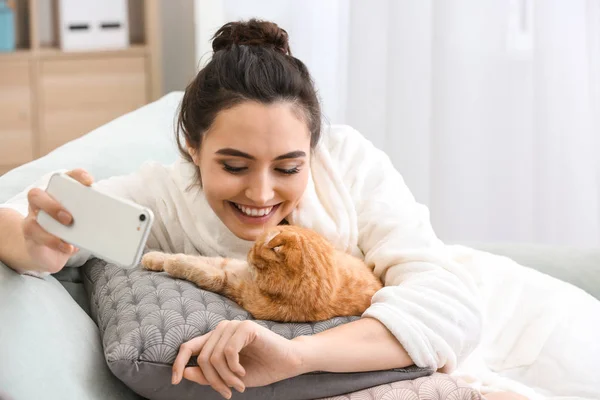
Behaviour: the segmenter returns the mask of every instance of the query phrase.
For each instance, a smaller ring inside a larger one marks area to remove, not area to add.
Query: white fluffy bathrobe
[[[365,259],[385,285],[374,297],[364,316],[377,318],[394,334],[417,365],[431,367],[463,377],[484,392],[499,390],[510,390],[535,398],[570,396],[561,398],[600,398],[600,368],[595,367],[600,360],[600,303],[581,290],[501,257],[459,246],[446,246],[436,236],[431,227],[427,208],[417,203],[387,156],[354,130],[345,126],[333,126],[326,131],[312,158],[309,184],[298,208],[289,219],[289,223],[310,228],[324,235],[338,247]],[[148,163],[132,175],[111,178],[94,184],[98,189],[127,198],[151,208],[156,217],[147,246],[169,252],[245,258],[252,243],[235,237],[223,224],[208,205],[200,189],[187,190],[194,178],[194,167],[183,159],[170,166]],[[25,214],[27,207],[25,191],[6,204]],[[79,266],[90,256],[82,251],[70,260],[68,265]],[[46,177],[35,185],[45,187]]]

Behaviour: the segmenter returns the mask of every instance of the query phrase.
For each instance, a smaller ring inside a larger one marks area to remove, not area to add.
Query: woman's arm
[[[379,321],[369,318],[365,318],[310,336],[305,336],[289,340],[253,321],[221,321],[213,331],[182,344],[173,366],[172,384],[178,384],[184,378],[202,385],[209,385],[226,398],[232,398],[231,387],[242,393],[246,388],[266,385],[312,371],[354,372],[406,367],[413,363],[393,335]],[[198,367],[185,367],[191,357],[197,357]]]
[[[364,255],[366,262],[386,286],[374,295],[370,306],[362,316],[377,319],[394,335],[417,366],[451,371],[474,350],[479,341],[482,327],[481,301],[475,277],[459,262],[454,259],[444,244],[437,237],[432,228],[427,207],[417,202],[386,154],[375,147],[359,133],[348,127],[341,127],[333,130],[330,136],[329,148],[334,167],[347,189],[347,194],[342,191],[341,196],[349,196],[345,201],[353,204],[356,211],[357,243]]]
[[[58,221],[68,225],[71,221],[71,217],[65,209],[43,190],[47,185],[52,173],[45,175],[33,185],[21,192],[4,204],[0,204],[0,260],[19,273],[42,277],[59,271],[76,251],[73,246],[46,232],[37,222],[37,214],[41,209]],[[73,178],[87,185],[92,184],[92,179],[83,169],[66,172]]]
[[[291,340],[297,343],[300,360],[300,373],[305,373],[317,371],[337,372],[339,373],[384,370],[395,368],[406,368],[414,363],[399,342],[381,322],[372,318],[362,318],[362,319],[327,330],[312,336],[301,336]]]
[[[58,272],[65,266],[77,267],[83,265],[91,256],[90,252],[77,249],[47,232],[37,224],[36,217],[38,210],[42,209],[59,221],[58,211],[66,211],[48,195],[44,192],[52,175],[58,172],[64,172],[85,185],[91,185],[94,179],[82,169],[67,171],[62,169],[48,173],[5,203],[0,205],[0,260],[19,273],[42,277]],[[165,180],[163,167],[156,164],[149,164],[141,167],[139,171],[127,175],[114,177],[95,183],[94,188],[102,192],[121,197],[152,208],[155,200],[160,197],[151,191],[158,185],[154,180],[160,181],[159,177]],[[147,243],[151,243],[157,226],[161,225],[161,215],[155,212],[155,221]],[[67,247],[61,251],[60,244]],[[147,182],[153,181],[153,185]]]

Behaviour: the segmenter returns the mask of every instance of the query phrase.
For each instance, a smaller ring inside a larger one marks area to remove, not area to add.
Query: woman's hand
[[[246,387],[264,386],[308,371],[302,371],[302,359],[298,342],[288,340],[252,321],[221,321],[213,331],[184,343],[181,347],[174,363],[172,383],[177,384],[184,378],[198,383],[202,385],[209,385],[228,400],[232,395],[230,386],[242,393]],[[197,355],[198,367],[185,367],[191,357]]]
[[[28,191],[29,212],[24,220],[22,226],[26,251],[33,265],[33,269],[39,272],[46,272],[55,273],[61,270],[69,259],[78,249],[44,230],[37,222],[37,216],[40,210],[43,210],[56,220],[65,225],[70,225],[72,222],[72,216],[63,208],[61,204],[54,199],[42,189],[35,188]],[[84,169],[78,169],[67,172],[70,177],[87,186],[89,186],[93,183],[93,179]]]

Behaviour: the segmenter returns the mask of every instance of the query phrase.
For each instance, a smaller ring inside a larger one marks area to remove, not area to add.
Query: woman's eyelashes
[[[276,171],[286,175],[290,175],[298,173],[300,171],[299,167],[295,167],[288,169],[276,168]]]
[[[224,170],[233,174],[237,174],[242,172],[248,169],[247,167],[238,167],[232,166],[226,163],[222,163],[223,165]]]
[[[222,163],[224,171],[234,174],[240,174],[248,170],[248,166],[234,166],[224,162]],[[299,166],[295,166],[291,168],[275,168],[276,172],[286,175],[290,175],[297,174],[300,170]]]

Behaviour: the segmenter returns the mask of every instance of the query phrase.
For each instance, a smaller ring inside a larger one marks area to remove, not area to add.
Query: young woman
[[[311,228],[328,238],[337,247],[364,258],[384,284],[361,319],[313,336],[287,340],[251,322],[224,321],[212,332],[182,344],[173,369],[174,384],[183,378],[210,385],[228,399],[233,388],[239,391],[316,370],[342,372],[389,369],[414,364],[464,376],[483,390],[517,391],[530,397],[572,395],[600,399],[600,380],[592,365],[600,355],[600,345],[590,352],[600,331],[600,302],[573,287],[500,258],[461,247],[446,247],[433,233],[427,208],[417,203],[386,155],[355,131],[345,126],[322,128],[319,102],[307,67],[290,53],[287,33],[272,23],[253,20],[226,24],[214,35],[212,59],[187,88],[180,109],[178,142],[182,158],[170,167],[149,163],[134,174],[98,182],[95,187],[152,208],[156,217],[147,245],[162,251],[244,258],[262,228],[287,223]],[[44,231],[34,220],[40,209],[67,225],[73,221],[68,212],[43,191],[44,182],[1,209],[0,232],[10,232],[0,244],[0,260],[19,272],[34,274],[55,273],[67,265],[81,265],[90,256]],[[83,184],[90,185],[94,179],[82,169],[69,174]],[[183,369],[191,356],[198,356],[199,367]],[[564,303],[577,307],[577,316],[567,316]],[[15,211],[29,208],[27,216]]]

